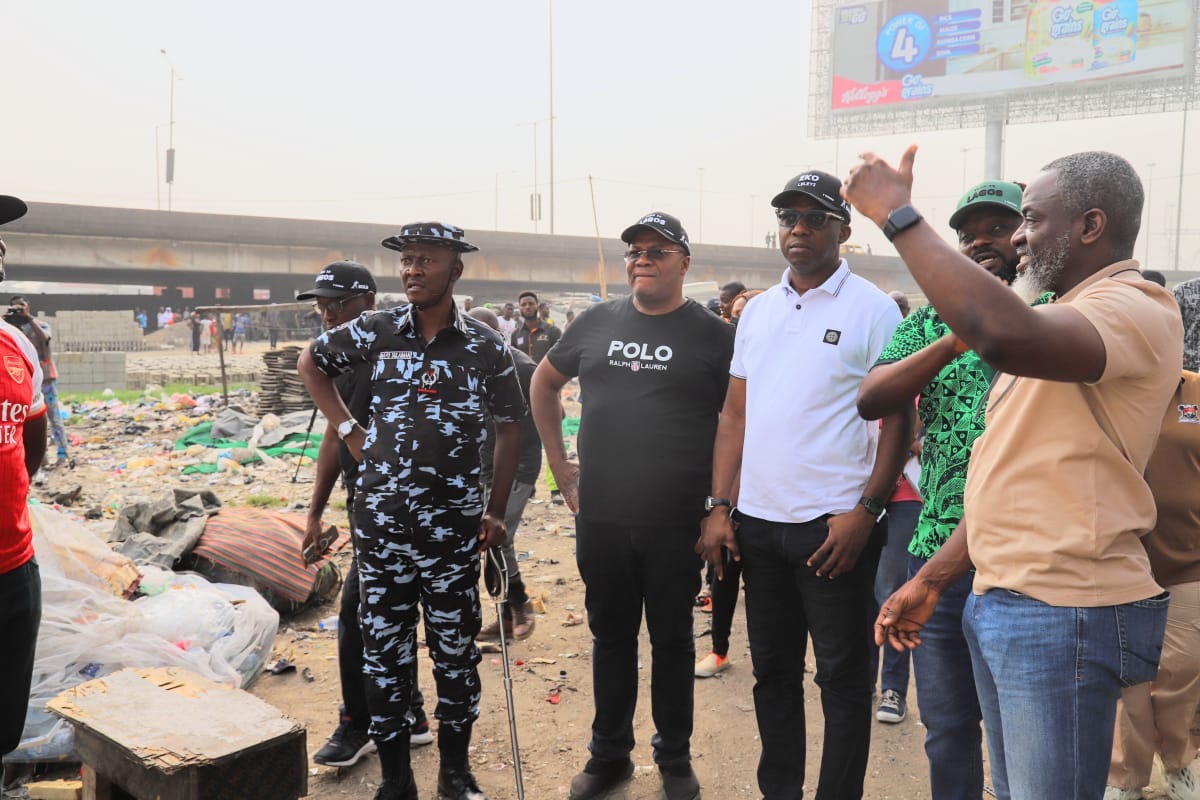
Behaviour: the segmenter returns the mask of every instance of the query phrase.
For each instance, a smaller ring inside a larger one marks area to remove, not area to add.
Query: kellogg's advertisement
[[[1192,57],[1194,0],[874,0],[840,3],[834,11],[832,105],[834,111],[886,106],[931,99],[993,95],[1057,83],[1155,75],[1162,77],[1182,74]]]

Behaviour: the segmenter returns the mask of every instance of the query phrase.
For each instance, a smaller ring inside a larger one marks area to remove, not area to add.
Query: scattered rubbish
[[[551,665],[557,663],[555,659],[551,658],[539,657],[528,659],[528,663],[535,664],[542,664]]]
[[[337,615],[332,615],[323,619],[318,622],[318,629],[326,631],[332,631],[336,632],[338,629],[339,619]]]
[[[266,668],[271,674],[278,675],[296,671],[296,666],[292,662],[285,658],[280,658],[268,665]]]
[[[560,693],[558,689],[552,689],[548,694],[547,698],[547,702],[553,705],[557,705],[561,703],[561,698]]]
[[[301,675],[306,682],[315,682],[316,678],[309,667],[304,667],[301,673]]]
[[[585,621],[585,617],[569,612],[562,623],[562,627],[568,627],[580,625]]]

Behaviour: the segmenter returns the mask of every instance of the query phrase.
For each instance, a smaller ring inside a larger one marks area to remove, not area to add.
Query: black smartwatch
[[[889,241],[893,241],[895,237],[905,230],[913,226],[923,219],[920,213],[910,204],[906,204],[890,212],[882,231]]]
[[[729,508],[733,505],[729,499],[707,496],[704,503],[704,508],[706,512],[710,512],[715,508],[719,506],[724,506]]]
[[[877,522],[881,521],[886,514],[886,507],[883,503],[876,499],[868,496],[864,496],[859,499],[858,504],[866,509],[875,518]]]

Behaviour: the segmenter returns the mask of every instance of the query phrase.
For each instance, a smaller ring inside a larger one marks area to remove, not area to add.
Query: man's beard
[[[1064,233],[1054,239],[1052,244],[1035,252],[1026,248],[1027,259],[1024,270],[1020,272],[1012,287],[1030,302],[1045,292],[1053,291],[1066,266],[1070,253],[1070,239],[1069,234]]]

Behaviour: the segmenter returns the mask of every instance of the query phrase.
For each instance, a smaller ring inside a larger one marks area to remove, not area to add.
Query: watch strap
[[[883,227],[883,233],[890,242],[900,233],[920,222],[923,218],[919,212],[910,204],[906,204],[891,211]]]

